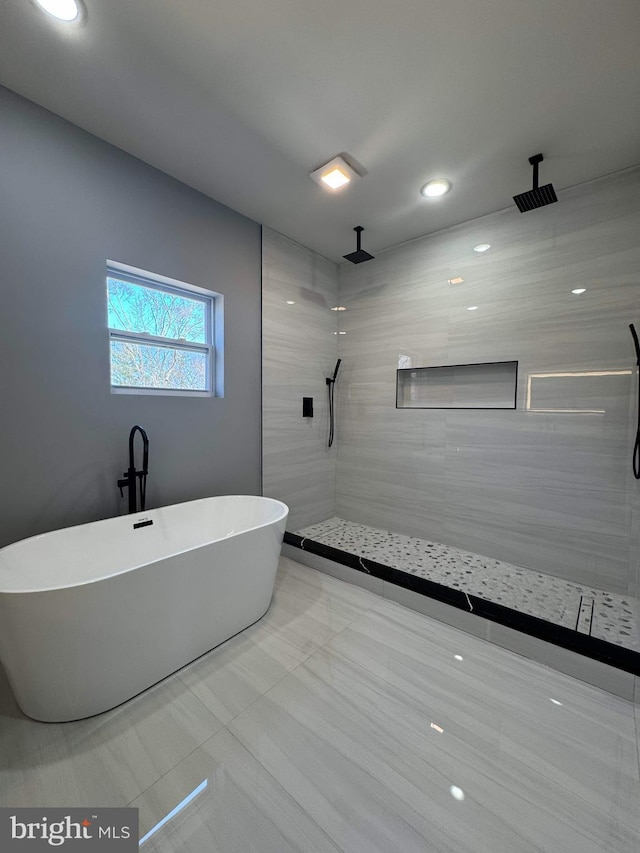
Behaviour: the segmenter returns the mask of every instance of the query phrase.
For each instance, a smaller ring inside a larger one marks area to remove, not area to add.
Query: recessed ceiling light
[[[466,308],[468,309],[466,310],[470,311],[474,311],[478,309],[478,306],[470,306]]]
[[[80,14],[80,7],[77,0],[35,0],[36,4],[44,11],[56,19],[66,22],[71,22],[76,20]]]
[[[431,728],[439,732],[439,733],[443,733],[444,729],[439,725],[434,722],[431,722],[430,725]]]
[[[345,311],[346,309],[346,307],[342,306],[335,306],[330,309],[333,311]]]
[[[448,192],[451,186],[449,181],[445,179],[438,179],[427,182],[420,191],[423,196],[430,198],[440,197]]]
[[[327,189],[334,191],[338,190],[350,183],[354,179],[360,177],[359,173],[341,156],[338,156],[327,163],[310,173],[310,177],[320,185]]]
[[[451,796],[455,798],[456,800],[461,801],[465,799],[465,795],[463,790],[457,786],[453,785],[450,788],[450,792]]]
[[[461,277],[457,277],[455,278],[449,279],[448,282],[450,285],[454,285],[459,284],[464,282],[464,279]]]
[[[292,305],[296,304],[295,301],[289,300],[287,300],[285,304]]]
[[[550,698],[550,701],[554,704],[560,706],[562,706],[563,703],[553,698]]]
[[[459,661],[463,661],[463,657],[461,655],[457,654],[453,656],[455,657],[454,658]]]
[[[586,290],[585,288],[577,288],[570,291],[574,294],[578,295],[583,293],[587,291]]]
[[[473,250],[478,253],[483,253],[487,251],[491,248],[491,244],[486,243],[482,243],[473,247]]]

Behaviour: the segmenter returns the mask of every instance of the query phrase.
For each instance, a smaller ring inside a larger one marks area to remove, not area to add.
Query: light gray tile
[[[635,679],[634,708],[636,732],[636,743],[639,767],[640,767],[640,677],[636,676]]]
[[[141,837],[153,832],[144,846],[145,850],[182,853],[250,853],[287,853],[315,851],[319,853],[336,853],[339,849],[295,801],[227,730],[223,730],[194,752],[130,804],[139,809]],[[172,819],[154,832],[154,828],[191,793],[205,784],[202,790]]]
[[[264,693],[299,663],[299,657],[292,648],[293,642],[290,635],[286,641],[269,642],[258,626],[253,626],[180,671],[179,678],[224,724]]]
[[[351,584],[315,571],[311,571],[296,561],[281,557],[280,567],[276,582],[276,595],[282,588],[289,595],[293,590],[302,596],[311,597],[322,602],[328,607],[334,608],[337,606],[345,609],[345,616],[349,621],[364,611],[378,603],[380,597],[364,589],[356,588]]]
[[[272,609],[263,620],[206,657],[219,662],[197,680],[191,666],[111,712],[80,722],[48,727],[53,740],[37,739],[37,749],[17,748],[0,769],[1,805],[132,805],[140,809],[141,831],[147,833],[202,785],[201,791],[144,844],[153,850],[277,853],[321,851],[471,853],[506,853],[551,850],[568,853],[636,853],[639,841],[637,805],[640,786],[633,704],[316,570],[282,559]],[[10,702],[0,718],[0,747],[29,736],[26,729],[13,728]],[[192,686],[227,717],[249,702],[223,729],[220,721],[183,683],[186,674]],[[452,785],[464,791],[464,801],[452,798]],[[260,695],[279,674],[286,674]]]
[[[267,613],[260,621],[181,670],[178,678],[225,724],[268,690],[309,655],[378,601],[376,596],[282,557],[275,586],[274,597]]]
[[[488,638],[491,642],[581,680],[629,700],[633,701],[633,674],[624,671],[536,638],[495,623],[490,623]]]
[[[425,682],[429,697],[440,688],[444,694],[439,707],[416,699],[333,651],[344,635],[339,636],[229,724],[229,729],[339,847],[346,850],[387,851],[435,850],[501,851],[553,849],[571,851],[633,850],[638,841],[637,800],[639,785],[631,760],[619,757],[620,747],[631,742],[613,732],[591,765],[601,773],[597,781],[583,776],[589,748],[575,737],[566,742],[580,711],[572,713],[573,720],[558,723],[557,708],[549,702],[535,714],[523,700],[510,699],[524,716],[511,730],[495,730],[496,720],[508,715],[478,674],[476,702],[495,728],[486,736],[474,713],[459,716],[449,697],[455,676],[445,673],[435,688]],[[612,807],[609,785],[614,779],[620,796]],[[453,799],[450,792],[452,785],[464,791],[464,802]],[[545,756],[537,754],[538,741],[548,739]],[[415,638],[405,631],[408,650]],[[377,650],[380,657],[384,654],[384,637]],[[433,721],[444,731],[431,728]]]
[[[638,535],[633,542],[629,453],[632,446],[635,362],[627,325],[637,311],[639,286],[640,168],[565,191],[561,203],[547,208],[542,216],[522,216],[514,207],[377,254],[375,262],[360,267],[339,266],[339,301],[348,308],[341,320],[347,333],[338,339],[344,379],[339,389],[339,441],[336,474],[336,514],[364,524],[437,541],[550,574],[575,583],[637,595]],[[518,409],[510,412],[396,410],[395,373],[397,368],[490,362],[519,360]],[[491,251],[479,256],[471,248],[479,241],[491,243]],[[460,285],[447,284],[456,275],[465,279]],[[580,297],[570,291],[579,286],[587,289]]]
[[[488,634],[488,621],[473,614],[448,605],[444,603],[391,583],[385,582],[384,589],[384,597],[399,604],[480,638],[486,639]]]
[[[602,804],[609,785],[620,784],[619,772],[628,777],[632,791],[638,791],[638,773],[631,745],[635,738],[630,703],[536,663],[472,638],[464,638],[457,631],[436,625],[385,601],[328,643],[322,653],[341,655],[385,680],[412,697],[417,708],[428,708],[433,720],[456,720],[478,730],[468,732],[469,747],[486,737],[491,744],[496,731],[501,732],[495,745],[513,757],[520,756],[529,766],[569,787],[582,783],[581,772],[587,772],[593,792],[580,794]],[[452,702],[449,692],[456,690],[456,700]]]
[[[624,525],[625,513],[623,507],[626,496],[619,491],[610,495],[604,492],[593,492],[588,497],[580,496],[581,521],[577,523],[577,501],[569,502],[572,489],[539,483],[535,490],[525,486],[487,483],[480,485],[468,482],[462,474],[459,480],[453,476],[448,479],[446,505],[451,517],[444,524],[443,539],[479,553],[494,555],[499,559],[558,576],[574,583],[602,588],[621,593],[627,590],[628,559],[624,547],[629,548]],[[503,538],[503,527],[510,518],[510,536]],[[606,504],[612,508],[609,516],[601,511]]]
[[[125,805],[221,728],[222,723],[176,676],[172,676],[112,711],[85,720],[64,724],[64,731],[50,743],[25,757],[18,757],[0,769],[0,804],[4,806],[112,806]]]
[[[331,311],[337,300],[337,266],[326,259],[267,228],[263,229],[263,494],[283,500],[290,508],[289,529],[294,529],[333,514],[335,501],[335,466],[336,448],[327,449],[328,427],[328,398],[325,378],[333,372],[337,357],[337,313]],[[302,418],[302,397],[312,397],[314,401],[314,418]]]
[[[285,556],[353,585],[366,589],[380,596],[383,596],[384,582],[380,579],[322,557],[285,544],[282,551]]]
[[[633,699],[633,675],[603,663],[499,624],[490,621],[393,585],[385,582],[385,597],[404,606],[492,643],[570,676],[629,700]]]

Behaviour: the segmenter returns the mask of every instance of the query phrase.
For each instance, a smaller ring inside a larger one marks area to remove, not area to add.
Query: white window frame
[[[205,306],[205,343],[154,335],[147,332],[138,332],[109,328],[109,365],[111,378],[111,342],[117,341],[164,347],[170,349],[206,354],[206,390],[188,389],[175,389],[141,386],[123,386],[110,384],[112,394],[132,394],[199,397],[223,396],[222,379],[222,355],[219,347],[222,337],[222,295],[212,291],[107,259],[106,282],[109,277],[128,283],[202,302]],[[107,284],[107,312],[108,308],[108,288]]]

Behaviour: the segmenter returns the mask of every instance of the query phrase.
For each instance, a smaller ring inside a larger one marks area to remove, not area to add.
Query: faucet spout
[[[134,441],[136,432],[140,432],[143,442],[143,468],[142,473],[147,474],[148,463],[149,441],[146,431],[140,425],[136,425],[130,430],[129,441],[129,468],[135,468],[134,461]]]

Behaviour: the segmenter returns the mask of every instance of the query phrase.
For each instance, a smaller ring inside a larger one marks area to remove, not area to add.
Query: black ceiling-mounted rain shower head
[[[538,169],[539,163],[543,161],[543,154],[538,154],[529,158],[529,162],[533,167],[533,189],[515,196],[513,198],[520,211],[525,212],[539,208],[558,201],[555,191],[551,183],[541,187],[538,186]]]
[[[357,226],[353,229],[357,234],[357,247],[356,251],[343,256],[347,260],[355,264],[358,264],[371,259],[374,259],[374,256],[364,250],[361,249],[361,232],[365,229],[361,226]]]

